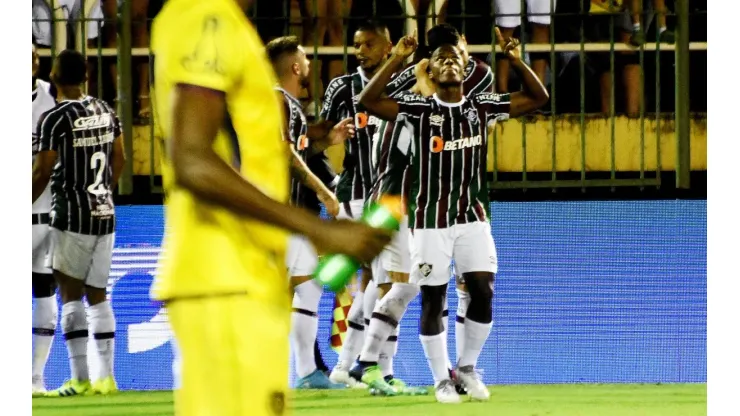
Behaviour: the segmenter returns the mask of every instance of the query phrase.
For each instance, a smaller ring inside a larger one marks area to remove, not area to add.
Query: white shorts
[[[344,202],[339,204],[339,213],[336,218],[339,219],[352,219],[358,221],[362,216],[364,209],[365,201],[361,199],[353,200],[348,202]]]
[[[394,236],[391,242],[383,251],[380,256],[381,258],[382,268],[386,271],[391,272],[410,273],[411,264],[409,246],[409,238],[410,232],[408,226],[408,217],[404,216],[399,226],[399,230]]]
[[[109,234],[100,236],[94,235],[85,235],[57,229],[51,227],[51,268],[73,278],[84,281],[86,285],[96,288],[103,289],[107,287],[111,265],[115,234]]]
[[[51,243],[50,228],[48,224],[32,225],[32,273],[48,274],[52,273],[51,269],[47,267],[50,248]]]
[[[501,27],[508,28],[515,28],[521,26],[521,0],[495,0],[496,24]],[[551,14],[556,5],[557,0],[526,0],[527,8],[527,15],[529,22],[544,25],[551,25]]]
[[[318,257],[314,248],[308,239],[303,236],[297,235],[291,235],[288,242],[288,247],[286,255],[286,265],[289,277],[307,276],[311,276],[314,272],[318,264]]]
[[[381,254],[372,261],[371,266],[373,281],[376,285],[387,284],[392,283],[388,270],[384,268]]]
[[[465,224],[456,224],[450,227],[442,229],[414,229],[410,240],[411,262],[411,269],[410,282],[422,286],[437,286],[449,283],[452,275],[451,268],[451,262],[454,258],[456,273],[460,275],[471,272],[497,272],[497,256],[494,242],[489,224],[485,222],[474,222]]]
[[[49,6],[50,0],[32,0],[32,32],[38,44],[46,46],[51,46],[51,22],[54,17]],[[81,17],[83,13],[83,0],[55,0],[57,8],[62,8],[62,14],[64,19],[68,19],[72,18],[77,19]],[[89,16],[85,16],[87,20],[86,33],[88,39],[93,39],[98,37],[98,21],[102,27],[103,14],[100,1],[93,7]]]

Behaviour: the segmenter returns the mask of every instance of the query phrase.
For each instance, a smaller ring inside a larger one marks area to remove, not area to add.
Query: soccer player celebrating
[[[279,81],[278,91],[284,106],[285,124],[283,130],[283,139],[290,143],[291,169],[291,203],[296,206],[300,206],[304,200],[303,192],[313,192],[324,205],[330,215],[337,216],[339,208],[338,203],[333,193],[311,172],[306,163],[309,153],[315,152],[307,137],[308,125],[299,100],[296,98],[302,89],[308,86],[310,64],[296,36],[287,36],[272,40],[266,46],[268,55]],[[313,345],[316,339],[318,327],[317,313],[323,287],[310,277],[318,264],[317,254],[308,240],[301,235],[294,235],[289,239],[286,263],[291,280],[291,286],[294,290],[291,335],[291,345],[295,356],[296,370],[298,377],[297,387],[318,389],[343,388],[343,384],[332,383],[325,373],[317,369]],[[354,133],[354,126],[350,117],[333,127],[330,136],[337,137],[332,141],[341,142]]]
[[[152,288],[153,297],[164,302],[182,359],[182,385],[175,393],[175,415],[263,416],[283,414],[288,386],[288,344],[291,308],[285,264],[288,233],[305,235],[320,252],[345,254],[366,263],[374,258],[390,240],[391,233],[351,221],[324,221],[306,210],[289,206],[289,153],[281,135],[283,121],[281,104],[273,88],[278,83],[257,32],[244,15],[251,0],[169,0],[155,19],[152,30],[152,47],[155,57],[155,108],[164,140],[162,171],[166,193],[165,210],[167,228],[163,244],[166,253]]]
[[[118,391],[113,375],[115,317],[106,295],[114,241],[115,215],[112,194],[123,167],[124,158],[120,124],[113,110],[104,101],[85,95],[82,88],[87,76],[86,59],[77,51],[65,50],[55,59],[51,77],[58,90],[60,102],[42,116],[37,129],[39,144],[33,171],[32,193],[34,202],[38,201],[51,178],[52,208],[50,216],[52,244],[51,265],[62,296],[62,324],[70,362],[72,377],[57,390],[47,393],[47,396],[62,397],[77,395],[91,390],[96,393],[106,394]],[[87,362],[88,317],[101,361],[100,374],[92,387]],[[87,314],[82,301],[84,295],[89,305]]]
[[[421,285],[422,303],[420,336],[435,382],[437,401],[444,403],[459,403],[460,398],[451,381],[447,367],[448,356],[442,321],[442,307],[447,290],[450,262],[454,259],[458,272],[462,274],[471,299],[467,310],[464,349],[457,363],[457,373],[472,398],[485,401],[491,396],[475,370],[475,365],[492,327],[493,280],[497,267],[496,251],[488,223],[488,202],[485,175],[489,124],[532,111],[545,103],[548,98],[547,91],[529,67],[520,60],[516,39],[503,40],[497,30],[498,40],[513,67],[520,72],[525,90],[511,94],[478,93],[468,99],[463,95],[464,60],[456,44],[444,44],[437,47],[430,60],[431,78],[436,93],[431,97],[408,94],[393,98],[383,98],[383,90],[395,70],[416,49],[416,38],[406,37],[400,41],[393,56],[375,76],[360,96],[360,103],[372,113],[386,120],[396,120],[396,126],[406,126],[414,135],[394,135],[396,148],[408,156],[411,184],[408,198],[409,226],[411,230],[411,282]],[[403,174],[403,162],[393,168]]]
[[[383,378],[391,384],[395,384],[392,375],[392,359],[399,330],[398,325],[408,305],[418,292],[418,286],[409,283],[410,257],[408,246],[408,225],[405,217],[398,232],[391,243],[381,254],[380,273],[388,273],[392,282],[392,287],[383,288],[380,293],[386,293],[374,308],[358,364],[350,373],[383,394],[394,394],[383,382]],[[439,24],[429,30],[427,34],[431,51],[443,44],[454,44],[460,49],[465,65],[463,91],[466,96],[471,98],[478,92],[492,92],[493,76],[490,67],[483,62],[467,55],[465,38],[450,24]],[[371,202],[377,200],[386,181],[390,181],[391,189],[385,191],[397,194],[407,189],[408,179],[404,173],[402,181],[393,177],[391,158],[395,157],[396,150],[392,148],[393,135],[408,135],[409,131],[402,124],[397,131],[392,121],[383,121],[378,133],[373,138],[373,165],[375,180],[369,200]],[[427,78],[428,58],[416,65],[406,69],[404,78],[410,77],[418,81],[410,90],[430,97],[434,91]],[[464,336],[464,318],[469,298],[463,283],[458,283],[458,315],[456,327],[456,338],[459,357]],[[395,327],[388,341],[381,341],[379,334],[384,334],[388,326]],[[447,298],[443,310],[443,321],[444,333],[447,334]],[[453,377],[452,364],[447,363]],[[465,391],[457,383],[458,392]],[[383,360],[390,361],[390,365],[384,365]],[[396,393],[404,390],[396,388]],[[380,363],[379,368],[374,365]]]
[[[39,396],[46,393],[44,381],[44,369],[47,362],[58,319],[58,307],[55,293],[56,287],[52,273],[46,264],[46,260],[50,246],[49,225],[49,213],[51,209],[51,191],[48,185],[37,201],[32,205],[32,294],[34,301],[32,316],[33,359],[32,364],[32,396]],[[39,58],[35,46],[32,45],[32,118],[33,155],[34,161],[38,146],[38,136],[36,132],[36,127],[43,113],[48,111],[56,105],[55,94],[50,84],[35,77],[39,66]]]
[[[357,97],[375,73],[386,61],[392,49],[392,44],[387,26],[380,22],[370,21],[361,24],[354,36],[355,55],[360,65],[354,73],[333,79],[326,88],[320,123],[316,127],[318,133],[323,128],[325,134],[334,125],[347,117],[354,119],[356,134],[345,142],[344,170],[341,174],[336,192],[337,198],[341,205],[338,218],[361,218],[364,205],[374,181],[371,156],[372,137],[378,130],[381,120],[369,115],[366,109],[358,103]],[[354,298],[348,316],[348,328],[339,359],[331,374],[331,381],[355,387],[357,383],[349,374],[350,368],[360,351],[364,339],[365,315],[369,318],[378,296],[366,290],[372,277],[376,286],[391,282],[384,276],[374,276],[368,267],[363,267],[363,282]],[[385,91],[390,96],[407,89],[414,83],[410,73],[403,77],[397,77],[387,85]]]

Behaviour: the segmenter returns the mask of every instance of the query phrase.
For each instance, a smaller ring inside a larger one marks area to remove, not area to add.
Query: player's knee
[[[386,297],[381,300],[376,308],[376,312],[390,317],[398,322],[402,318],[409,304],[416,296],[419,292],[419,287],[416,285],[404,283],[395,283]]]
[[[88,302],[90,306],[93,306],[104,302],[107,300],[106,293],[106,288],[98,288],[87,286],[85,289],[85,294]]]
[[[308,280],[296,285],[292,305],[294,309],[298,309],[308,311],[315,314],[317,312],[322,293],[322,287],[314,280]]]
[[[35,298],[44,298],[54,296],[56,289],[56,284],[54,280],[53,275],[49,274],[36,273],[32,273],[32,296]]]
[[[472,273],[464,277],[469,291],[470,298],[470,302],[467,309],[466,318],[476,322],[485,323],[490,323],[492,319],[493,281],[494,277],[492,273]]]
[[[420,328],[421,335],[437,335],[443,332],[442,317],[443,304],[447,285],[446,284],[439,286],[421,286],[421,300],[422,306]]]

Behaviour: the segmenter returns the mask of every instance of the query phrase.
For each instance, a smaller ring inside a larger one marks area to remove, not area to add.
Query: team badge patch
[[[442,126],[444,122],[444,117],[441,115],[435,114],[431,116],[430,115],[429,122],[430,120],[430,125],[440,127]]]
[[[477,111],[473,108],[469,108],[466,112],[465,115],[468,120],[472,123],[477,123],[478,119],[478,115]]]
[[[432,270],[432,265],[431,265],[427,263],[423,263],[419,265],[419,270],[424,277],[428,277],[431,274]]]

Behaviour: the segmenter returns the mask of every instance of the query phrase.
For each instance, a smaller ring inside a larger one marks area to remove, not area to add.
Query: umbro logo
[[[430,125],[440,127],[443,125],[444,121],[444,116],[435,114],[429,117],[429,119]]]

